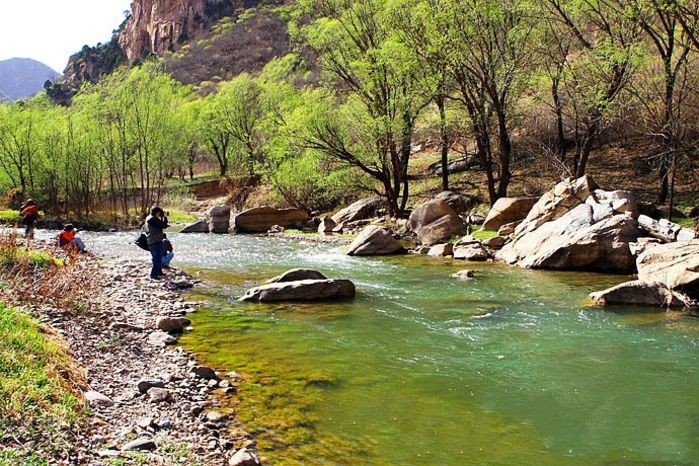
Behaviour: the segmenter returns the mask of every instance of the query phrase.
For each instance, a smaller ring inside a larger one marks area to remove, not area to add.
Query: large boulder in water
[[[625,304],[636,305],[642,305],[662,307],[681,307],[685,304],[674,295],[672,291],[661,285],[645,283],[639,280],[626,282],[603,291],[591,293],[590,297],[596,304],[605,305]]]
[[[411,231],[415,232],[421,244],[426,245],[432,245],[447,240],[460,231],[463,226],[463,220],[444,200],[436,199],[424,203],[412,212],[408,221],[408,227]]]
[[[645,283],[660,284],[671,290],[679,292],[694,300],[699,300],[699,239],[681,241],[665,244],[649,244],[643,252],[637,257],[638,279]]]
[[[324,280],[328,278],[318,271],[310,269],[304,269],[298,268],[296,269],[292,269],[283,273],[269,280],[268,279],[268,283],[277,283],[295,281],[312,279],[315,280]]]
[[[228,233],[230,228],[230,220],[231,210],[229,206],[221,205],[210,208],[206,215],[206,220],[210,233],[217,233],[221,234]]]
[[[247,210],[235,216],[234,221],[235,231],[242,233],[266,233],[272,226],[277,225],[287,228],[301,225],[309,219],[308,213],[300,209],[277,209],[272,207],[264,206]]]
[[[344,299],[353,298],[357,292],[355,286],[351,281],[343,279],[327,279],[323,280],[306,280],[272,283],[264,285],[249,290],[239,301],[274,302],[303,301],[334,299]]]
[[[526,218],[529,212],[538,200],[536,198],[528,197],[508,197],[498,199],[491,208],[486,218],[481,227],[482,230],[496,231],[504,225],[520,221]]]
[[[209,233],[209,223],[205,220],[199,220],[189,224],[182,229],[179,233]]]
[[[383,255],[394,254],[404,252],[404,249],[400,242],[395,239],[389,231],[376,225],[370,225],[363,230],[360,234],[351,244],[348,251],[348,255],[366,256],[375,255]]]
[[[575,208],[554,221],[545,222],[536,229],[517,236],[498,253],[497,257],[509,263],[528,268],[567,269],[586,269],[612,271],[631,271],[634,267],[634,258],[629,248],[629,243],[636,240],[638,233],[637,223],[631,216],[624,214],[617,214],[601,205],[580,204]]]
[[[353,222],[366,219],[377,215],[378,211],[383,205],[383,199],[376,197],[371,197],[373,198],[362,199],[339,211],[332,216],[332,220],[337,224]]]

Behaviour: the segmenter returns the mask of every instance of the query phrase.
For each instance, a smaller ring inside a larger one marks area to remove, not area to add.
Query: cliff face
[[[150,53],[160,56],[177,45],[186,42],[189,38],[209,25],[212,21],[232,12],[234,6],[240,6],[243,2],[231,0],[133,0],[131,8],[131,14],[119,34],[118,42],[129,61],[135,61]]]

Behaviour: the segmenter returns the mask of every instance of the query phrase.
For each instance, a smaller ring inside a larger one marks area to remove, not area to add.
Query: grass
[[[0,302],[0,437],[10,432],[17,433],[22,431],[32,433],[40,426],[52,429],[63,426],[68,427],[78,420],[83,409],[83,404],[79,395],[80,389],[85,386],[84,374],[79,370],[76,362],[70,357],[62,340],[33,317],[21,310],[9,307]],[[0,459],[11,457],[9,453],[3,453]]]
[[[7,223],[15,222],[20,223],[20,217],[18,211],[16,210],[4,209],[6,210],[0,210],[0,222]]]
[[[6,269],[12,268],[22,263],[26,263],[32,266],[46,267],[52,265],[60,267],[64,266],[64,260],[54,257],[46,251],[34,250],[21,247],[18,246],[10,240],[0,241],[0,267]]]
[[[497,231],[481,230],[475,230],[472,234],[472,236],[476,239],[480,241],[484,241],[494,237],[497,236]]]
[[[168,213],[168,219],[170,223],[189,223],[197,220],[196,216],[178,209],[173,209],[167,208],[165,209]]]

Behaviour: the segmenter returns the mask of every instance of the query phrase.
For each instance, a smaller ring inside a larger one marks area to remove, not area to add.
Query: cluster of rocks
[[[181,333],[193,330],[188,315],[196,311],[197,303],[185,302],[178,290],[186,283],[193,284],[187,275],[172,269],[163,282],[148,281],[145,263],[113,260],[101,264],[98,258],[81,257],[81,273],[89,273],[99,291],[84,311],[68,315],[65,310],[47,306],[36,309],[37,314],[66,338],[71,353],[86,370],[88,386],[83,396],[92,410],[86,421],[75,427],[74,444],[62,457],[52,459],[57,464],[103,464],[111,458],[122,457],[126,460],[133,450],[147,456],[148,464],[212,464],[249,465],[259,464],[253,440],[235,418],[232,399],[242,378],[234,373],[222,375],[198,362],[194,356],[180,347],[172,347]],[[182,452],[186,452],[187,459],[181,458]]]
[[[269,280],[267,284],[250,289],[238,300],[257,302],[281,302],[350,299],[355,297],[356,287],[350,280],[342,279],[329,279],[318,271],[307,269],[293,269]]]

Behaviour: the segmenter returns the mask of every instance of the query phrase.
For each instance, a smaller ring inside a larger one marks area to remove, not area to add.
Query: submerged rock
[[[408,222],[408,228],[416,234],[421,244],[426,245],[432,245],[447,240],[460,231],[464,223],[462,218],[443,200],[435,199],[422,204],[411,213]]]
[[[465,269],[467,270],[462,270],[452,274],[452,277],[457,278],[461,280],[466,280],[470,279],[475,278],[475,273],[473,270]]]
[[[326,299],[339,299],[354,298],[356,291],[355,285],[351,281],[343,279],[328,279],[324,280],[304,280],[288,282],[273,283],[250,289],[239,301],[273,302],[298,301],[306,301]]]
[[[399,253],[404,251],[402,245],[391,235],[389,231],[376,225],[370,225],[363,230],[357,238],[349,245],[348,255],[368,256],[373,255],[386,255]]]

